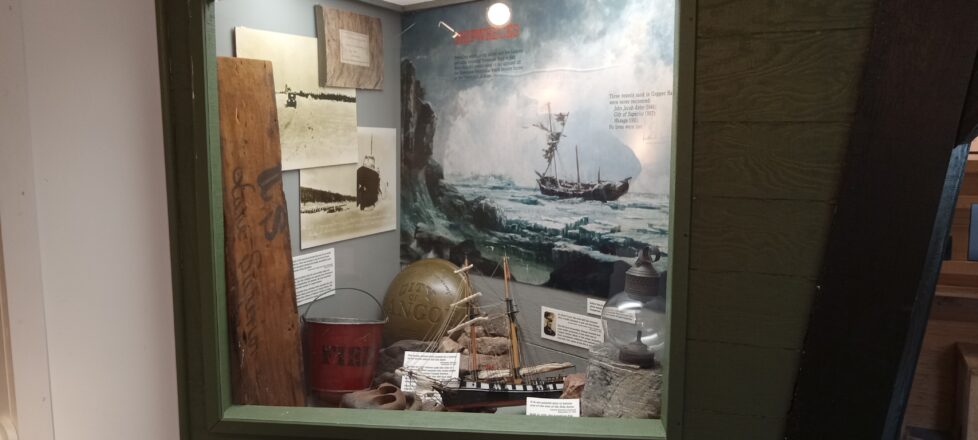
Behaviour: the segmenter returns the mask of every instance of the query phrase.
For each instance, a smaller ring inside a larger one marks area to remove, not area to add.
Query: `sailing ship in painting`
[[[564,391],[564,375],[540,377],[545,374],[575,367],[572,363],[567,362],[526,365],[521,347],[520,332],[516,318],[518,311],[510,289],[510,271],[508,257],[503,257],[502,263],[504,286],[504,297],[507,337],[510,341],[509,358],[510,368],[480,369],[478,339],[477,327],[486,325],[492,317],[482,314],[478,301],[482,294],[468,289],[469,295],[454,303],[452,307],[466,307],[467,312],[463,321],[446,330],[451,323],[447,323],[438,330],[448,336],[464,331],[473,337],[468,338],[469,367],[461,377],[447,381],[440,381],[403,368],[398,372],[413,378],[420,386],[427,385],[440,394],[443,405],[450,410],[479,410],[490,408],[525,405],[527,397],[558,398]],[[458,272],[466,284],[471,287],[468,271],[474,267],[467,262]]]
[[[627,193],[631,176],[616,182],[606,182],[601,180],[599,168],[596,182],[580,182],[580,167],[578,153],[575,145],[575,161],[577,165],[577,177],[576,181],[562,179],[558,176],[556,158],[560,141],[568,118],[570,113],[561,113],[553,114],[548,103],[548,123],[536,123],[532,125],[547,133],[546,142],[547,146],[543,151],[544,157],[547,161],[547,167],[542,173],[535,171],[538,177],[537,182],[542,195],[553,196],[561,198],[576,198],[603,202],[614,201]],[[548,174],[552,169],[552,175]]]

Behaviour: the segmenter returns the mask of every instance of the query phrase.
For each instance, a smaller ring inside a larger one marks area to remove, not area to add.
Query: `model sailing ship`
[[[575,145],[575,156],[577,167],[577,181],[572,181],[560,179],[557,173],[557,164],[556,160],[558,148],[569,113],[559,113],[553,115],[548,102],[548,124],[538,123],[532,125],[547,132],[547,148],[543,149],[544,157],[548,162],[547,169],[542,173],[534,171],[538,176],[537,182],[542,194],[562,198],[580,198],[586,200],[594,200],[604,202],[617,200],[628,191],[630,177],[614,182],[602,182],[599,168],[597,182],[581,182],[580,175],[579,157]],[[557,127],[553,124],[556,118]],[[553,175],[548,174],[552,169]]]
[[[574,367],[571,362],[551,363],[526,366],[522,354],[519,329],[515,316],[517,312],[509,287],[510,273],[508,257],[503,257],[502,261],[504,288],[505,315],[508,328],[510,368],[479,370],[477,327],[488,323],[490,317],[480,314],[477,302],[482,293],[472,293],[453,304],[452,308],[464,306],[468,309],[466,320],[447,330],[442,334],[451,335],[467,329],[469,343],[468,350],[470,363],[467,374],[450,381],[440,381],[400,368],[401,374],[410,375],[420,384],[425,383],[440,393],[443,404],[448,410],[467,410],[524,405],[528,397],[557,398],[563,393],[565,376],[539,377],[541,375]],[[458,272],[470,287],[467,271],[473,267],[467,263]]]

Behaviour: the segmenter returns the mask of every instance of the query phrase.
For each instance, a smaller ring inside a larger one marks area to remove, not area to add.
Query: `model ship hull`
[[[629,188],[629,178],[616,182],[581,183],[559,180],[551,176],[542,176],[537,180],[540,191],[543,195],[559,197],[563,199],[568,198],[578,198],[586,200],[592,200],[604,202],[615,201],[627,192]]]
[[[561,382],[547,382],[523,384],[515,384],[488,382],[479,382],[463,381],[457,389],[442,393],[443,405],[450,410],[465,410],[525,405],[527,397],[546,398],[559,398],[563,391],[565,385]]]

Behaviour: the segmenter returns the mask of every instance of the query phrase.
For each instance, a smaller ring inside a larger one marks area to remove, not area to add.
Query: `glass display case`
[[[669,339],[683,334],[688,242],[689,179],[681,177],[690,153],[676,147],[673,115],[685,107],[674,88],[677,4],[670,1],[455,1],[406,6],[380,1],[199,1],[159,5],[162,58],[170,73],[163,77],[174,250],[184,264],[176,273],[183,430],[190,438],[251,437],[381,438],[387,436],[457,437],[554,436],[565,438],[665,438],[671,405],[681,405],[683,342]],[[647,356],[609,355],[627,350],[637,330]],[[637,291],[638,278],[656,292]],[[622,297],[639,305],[632,311]]]

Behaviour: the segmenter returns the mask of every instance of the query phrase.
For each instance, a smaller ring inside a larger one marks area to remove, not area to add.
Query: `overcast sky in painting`
[[[602,180],[632,177],[633,192],[668,193],[672,106],[671,96],[654,99],[657,115],[641,130],[609,130],[613,111],[608,95],[612,92],[660,92],[673,90],[674,0],[513,0],[513,22],[521,26],[521,35],[515,40],[478,41],[468,45],[455,46],[448,31],[437,24],[442,20],[459,31],[486,27],[485,3],[477,2],[413,13],[403,18],[402,56],[414,63],[426,95],[436,114],[435,156],[449,177],[495,173],[508,176],[521,185],[535,186],[535,171],[542,171],[547,167],[540,151],[545,147],[544,133],[530,125],[546,120],[546,103],[550,103],[554,112],[570,112],[560,154],[561,178],[573,178],[575,144],[580,147],[581,179],[594,180],[600,168]],[[455,56],[522,48],[524,68],[519,74],[472,80],[454,80]]]

